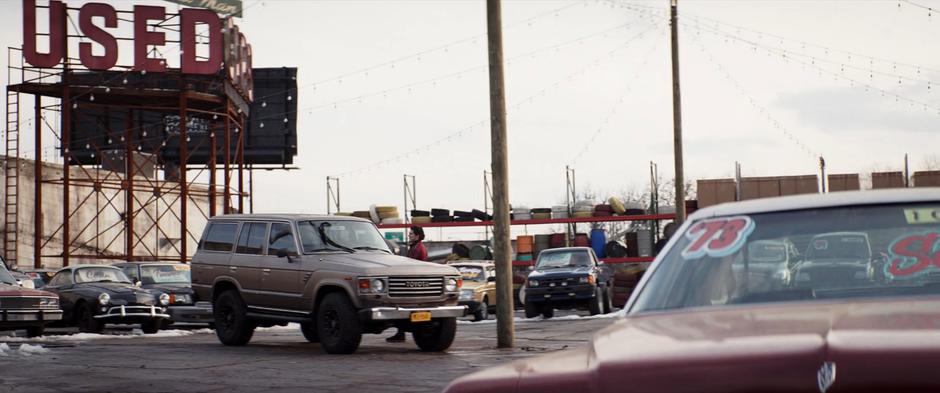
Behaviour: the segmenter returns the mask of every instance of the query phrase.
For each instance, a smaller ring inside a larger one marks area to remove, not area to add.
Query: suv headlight
[[[110,299],[110,295],[106,293],[101,293],[98,297],[99,304],[103,305],[107,305],[109,303]]]
[[[58,299],[56,298],[48,297],[46,298],[41,298],[40,301],[40,306],[43,307],[53,307],[58,308]]]
[[[472,299],[474,294],[474,290],[470,289],[463,289],[465,290],[461,290],[459,298],[459,300],[470,300]]]
[[[528,282],[528,286],[531,287],[538,287],[539,285],[539,281],[537,280],[529,280]]]
[[[164,306],[167,306],[170,302],[170,296],[164,293],[161,293],[159,297],[159,303]]]
[[[358,278],[358,290],[360,294],[378,294],[387,292],[386,278]]]
[[[585,284],[584,283],[590,284],[594,284],[595,282],[595,278],[592,274],[587,276],[583,276],[579,278],[579,283]]]
[[[169,297],[169,303],[173,304],[177,303],[181,303],[186,304],[192,303],[192,299],[190,295],[188,294],[171,294]]]
[[[461,280],[454,278],[450,277],[445,279],[445,290],[448,292],[453,292],[458,291],[461,285]]]

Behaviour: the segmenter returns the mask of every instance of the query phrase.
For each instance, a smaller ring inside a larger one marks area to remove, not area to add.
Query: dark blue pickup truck
[[[527,277],[524,302],[526,317],[531,318],[541,315],[550,319],[554,314],[554,309],[586,309],[593,315],[610,312],[612,308],[612,283],[613,277],[608,266],[599,261],[591,247],[571,247],[545,250],[541,252],[532,272]]]

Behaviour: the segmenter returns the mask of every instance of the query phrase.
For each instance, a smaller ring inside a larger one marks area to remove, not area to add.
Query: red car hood
[[[47,296],[56,297],[57,295],[49,292],[21,287],[2,283],[0,283],[0,296]]]
[[[825,362],[835,363],[835,381],[826,392],[863,391],[940,391],[940,374],[935,370],[940,361],[940,299],[928,300],[856,301],[852,303],[784,304],[650,314],[626,318],[599,332],[588,347],[519,361],[459,378],[449,385],[445,392],[540,392],[820,392],[818,373]]]

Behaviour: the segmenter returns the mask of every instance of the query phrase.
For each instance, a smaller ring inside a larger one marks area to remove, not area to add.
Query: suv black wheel
[[[488,319],[489,312],[489,308],[488,299],[484,298],[481,304],[478,309],[474,314],[474,321],[479,321]]]
[[[31,337],[30,338],[42,336],[44,332],[44,326],[40,325],[41,326],[37,326],[27,327],[26,330],[27,337]]]
[[[413,338],[418,347],[423,351],[428,352],[438,352],[443,351],[449,348],[454,340],[457,326],[456,317],[449,317],[435,320],[436,323],[430,326],[416,328],[412,333]]]
[[[320,342],[317,329],[317,326],[315,322],[304,322],[300,324],[302,333],[305,339],[309,342],[314,343],[318,343]]]
[[[542,308],[541,313],[545,319],[549,319],[553,317],[554,315],[554,309],[550,304],[546,303]]]
[[[239,346],[247,344],[250,340],[253,334],[255,327],[255,323],[246,316],[247,310],[244,302],[236,291],[232,290],[228,290],[219,295],[216,299],[213,305],[213,311],[217,336],[222,344],[233,346]]]
[[[540,315],[541,313],[539,308],[537,304],[530,302],[526,302],[524,306],[526,319],[527,318],[534,318]]]
[[[597,315],[603,312],[604,295],[600,287],[595,288],[595,294],[594,298],[589,301],[589,309],[590,315]]]
[[[141,330],[146,334],[153,334],[157,333],[160,329],[163,322],[163,320],[159,319],[152,319],[141,323]]]
[[[347,354],[355,352],[361,342],[362,334],[362,327],[359,321],[354,307],[345,294],[335,292],[326,295],[317,308],[316,319],[318,335],[323,349],[329,354]]]
[[[104,327],[103,323],[94,318],[93,306],[86,304],[82,304],[76,308],[76,317],[79,331],[83,333],[101,333]]]

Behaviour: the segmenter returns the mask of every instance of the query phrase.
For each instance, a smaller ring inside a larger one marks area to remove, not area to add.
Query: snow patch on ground
[[[514,322],[521,323],[536,323],[551,320],[555,321],[560,320],[580,320],[603,319],[614,319],[623,316],[618,312],[613,312],[606,314],[602,314],[591,316],[570,315],[550,318],[549,320],[541,316],[533,318],[514,317]],[[496,324],[496,319],[492,314],[490,319],[481,321],[458,320],[458,324]]]
[[[49,352],[49,350],[45,348],[40,345],[32,345],[24,343],[20,346],[18,351],[21,355],[26,356],[30,356],[34,354],[45,354]]]
[[[188,336],[198,334],[211,334],[215,332],[211,329],[185,330],[162,330],[154,334],[145,334],[139,329],[134,329],[129,332],[115,332],[106,334],[80,333],[64,335],[46,335],[32,338],[20,337],[0,337],[0,341],[9,342],[73,342],[112,339],[154,338],[177,337]]]
[[[299,323],[289,323],[285,326],[279,326],[267,327],[257,328],[256,331],[263,332],[291,331],[297,331],[301,328]]]

